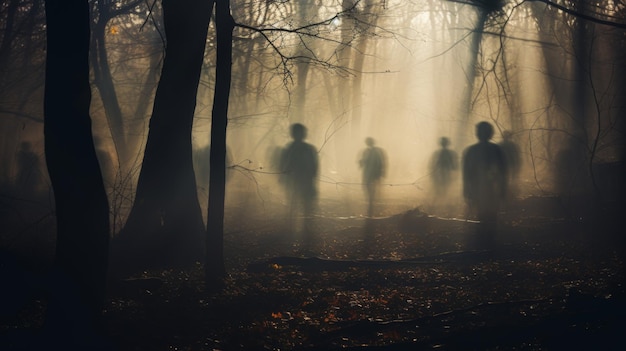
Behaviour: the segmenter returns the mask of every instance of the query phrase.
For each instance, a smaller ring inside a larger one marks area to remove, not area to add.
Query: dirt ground
[[[621,208],[611,206],[589,212],[568,211],[563,202],[554,198],[532,197],[514,202],[500,216],[495,249],[487,252],[471,245],[477,223],[453,217],[436,217],[419,208],[398,212],[390,207],[382,217],[338,216],[340,207],[318,213],[313,222],[314,234],[310,247],[304,247],[302,235],[292,232],[280,219],[261,216],[243,221],[231,216],[225,238],[225,251],[228,274],[220,291],[208,292],[203,280],[202,264],[198,263],[189,269],[151,270],[113,282],[109,287],[107,305],[104,313],[107,335],[101,344],[112,350],[371,350],[441,349],[450,350],[558,350],[623,349],[626,343],[621,336],[626,326],[626,296],[624,292],[624,242],[620,228]],[[45,300],[34,298],[15,314],[0,320],[1,341],[15,350],[29,349],[14,341],[26,339],[22,335],[36,335],[45,306]]]

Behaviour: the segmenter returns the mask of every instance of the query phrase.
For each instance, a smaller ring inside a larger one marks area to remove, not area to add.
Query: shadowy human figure
[[[42,175],[40,167],[40,160],[38,155],[33,151],[32,144],[29,142],[25,141],[20,144],[20,149],[17,155],[17,169],[16,186],[21,195],[28,198],[31,198],[36,195],[39,190],[42,179]]]
[[[482,121],[476,125],[476,135],[479,141],[465,150],[463,156],[463,193],[471,214],[476,216],[480,222],[477,235],[477,245],[484,249],[493,249],[498,213],[501,203],[505,198],[507,190],[507,166],[504,153],[500,147],[490,141],[494,133],[493,127],[490,123]]]
[[[504,153],[507,167],[508,181],[508,191],[507,193],[510,199],[517,196],[519,190],[518,187],[518,181],[521,168],[521,159],[519,146],[512,140],[513,134],[511,131],[505,130],[502,134],[503,140],[498,144]]]
[[[372,217],[374,214],[374,205],[377,197],[381,179],[385,176],[386,170],[386,156],[384,151],[382,148],[375,146],[375,139],[368,137],[364,140],[367,147],[363,152],[359,161],[359,165],[362,170],[362,182],[365,192],[368,204],[368,217]]]
[[[433,187],[434,203],[435,207],[438,207],[443,204],[449,204],[449,197],[450,189],[455,178],[455,174],[458,169],[458,156],[453,150],[449,149],[450,141],[448,137],[441,137],[439,141],[441,148],[434,153],[430,163],[430,175]]]
[[[304,243],[307,249],[309,248],[312,230],[311,226],[313,210],[317,196],[317,181],[319,162],[316,148],[311,144],[304,142],[307,135],[307,128],[302,124],[296,123],[291,125],[290,131],[293,141],[286,145],[282,153],[280,162],[281,178],[281,182],[285,187],[290,210],[289,211],[289,219],[292,229],[296,229],[295,223],[297,219],[297,215],[301,213],[304,219],[303,221]]]

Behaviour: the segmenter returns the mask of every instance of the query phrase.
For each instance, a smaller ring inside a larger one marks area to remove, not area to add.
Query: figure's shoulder
[[[499,144],[493,143],[489,143],[489,145],[491,149],[496,151],[501,152],[506,148],[509,147],[507,146],[509,145],[505,146]]]
[[[463,151],[464,154],[468,154],[477,152],[477,150],[482,146],[478,143],[474,144],[473,144],[465,148]]]
[[[442,148],[441,153],[446,155],[447,156],[452,156],[456,155],[456,152],[454,150],[450,149],[443,149]]]
[[[504,158],[507,153],[507,149],[506,148],[494,143],[490,143],[490,148],[489,150],[490,154],[494,155],[499,158]]]

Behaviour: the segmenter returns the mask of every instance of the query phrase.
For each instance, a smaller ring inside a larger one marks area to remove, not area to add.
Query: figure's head
[[[366,145],[369,147],[373,147],[375,144],[375,140],[372,138],[371,137],[367,137],[365,140]]]
[[[492,125],[488,122],[482,121],[484,122],[479,122],[476,126],[476,134],[477,138],[481,141],[487,141],[491,139],[494,133],[494,130]]]
[[[307,131],[306,127],[302,124],[299,123],[295,123],[291,125],[290,130],[291,136],[294,140],[299,141],[303,141],[306,137]]]
[[[443,148],[447,148],[450,144],[450,142],[449,138],[445,137],[441,137],[439,143]]]

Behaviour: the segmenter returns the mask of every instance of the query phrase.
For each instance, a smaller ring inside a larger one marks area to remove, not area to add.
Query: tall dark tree
[[[207,228],[206,265],[205,270],[208,284],[212,283],[225,274],[223,246],[225,186],[226,174],[226,137],[228,117],[228,111],[232,72],[232,45],[234,22],[230,10],[230,0],[215,1],[217,51],[216,74],[214,102],[212,113],[211,140],[209,194]]]
[[[57,225],[56,258],[57,272],[55,286],[61,285],[63,290],[78,296],[78,301],[73,301],[75,307],[86,312],[94,322],[98,320],[104,300],[108,258],[109,228],[108,202],[93,142],[89,110],[91,99],[89,79],[89,52],[90,34],[88,0],[46,0],[47,45],[44,108],[44,129],[46,161],[54,193]],[[53,320],[62,316],[72,315],[77,309],[69,309],[66,303],[53,299],[48,308]]]
[[[124,258],[129,258],[144,265],[187,264],[190,259],[197,260],[202,256],[203,224],[202,215],[197,196],[192,160],[192,127],[198,86],[203,60],[212,1],[200,0],[164,0],[162,4],[166,39],[165,57],[151,117],[147,142],[133,206],[125,227],[115,242],[114,250]]]

